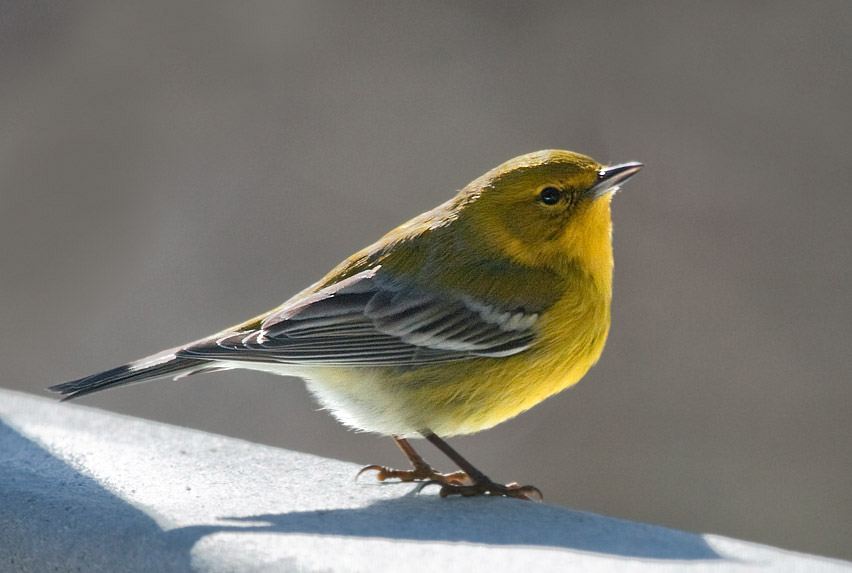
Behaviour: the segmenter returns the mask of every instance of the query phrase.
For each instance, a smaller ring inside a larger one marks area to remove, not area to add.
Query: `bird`
[[[536,486],[494,482],[447,443],[446,438],[483,431],[509,419],[579,381],[601,356],[610,327],[613,270],[611,200],[615,191],[644,166],[636,161],[607,166],[579,153],[549,148],[510,159],[469,183],[451,199],[397,227],[371,245],[351,255],[322,278],[276,308],[205,338],[105,371],[47,388],[69,400],[111,388],[166,377],[177,379],[196,374],[241,368],[303,378],[317,401],[347,427],[391,437],[412,464],[403,470],[373,464],[358,472],[375,471],[377,479],[438,485],[441,497],[486,495],[541,501],[544,497]],[[448,474],[436,470],[412,447],[411,438],[425,438],[460,468]]]

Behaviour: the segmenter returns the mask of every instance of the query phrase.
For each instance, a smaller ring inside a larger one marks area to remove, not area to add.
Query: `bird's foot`
[[[413,464],[412,470],[398,470],[378,465],[369,465],[362,468],[356,476],[356,480],[364,473],[368,471],[377,471],[377,480],[382,481],[390,479],[397,479],[402,482],[424,481],[428,484],[431,483],[440,484],[443,486],[463,486],[474,483],[465,472],[461,471],[450,473],[441,473],[425,463],[419,464]]]
[[[522,486],[515,482],[503,485],[494,482],[486,478],[479,481],[465,484],[447,483],[436,480],[432,480],[424,483],[420,486],[419,491],[431,485],[441,485],[439,496],[444,497],[452,495],[460,495],[464,497],[470,497],[484,495],[508,497],[541,502],[543,501],[543,494],[537,487],[530,485]]]

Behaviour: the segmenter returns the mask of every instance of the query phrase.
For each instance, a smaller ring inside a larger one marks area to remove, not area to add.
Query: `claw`
[[[384,481],[386,478],[384,471],[388,468],[373,464],[362,467],[355,476],[354,481],[357,481],[360,476],[365,472],[374,470],[378,472],[376,477],[378,481]]]
[[[377,471],[376,477],[378,481],[385,481],[389,479],[397,479],[402,482],[407,482],[422,481],[438,483],[444,485],[457,485],[461,486],[473,483],[466,473],[462,471],[446,474],[438,472],[427,465],[423,466],[416,466],[411,470],[396,470],[383,466],[372,464],[364,467],[355,475],[355,481],[364,473],[368,471]]]
[[[418,495],[427,487],[431,485],[438,485],[443,487],[444,484],[438,481],[434,480],[427,480],[429,481],[424,481],[419,484],[415,491],[416,494]]]
[[[465,497],[484,495],[508,497],[530,501],[543,502],[543,494],[537,487],[530,485],[521,486],[515,482],[504,485],[493,482],[489,480],[484,482],[464,484],[445,483],[435,480],[430,480],[421,484],[417,490],[417,494],[430,485],[437,485],[441,486],[439,493],[440,497],[447,497],[451,495],[459,495]]]

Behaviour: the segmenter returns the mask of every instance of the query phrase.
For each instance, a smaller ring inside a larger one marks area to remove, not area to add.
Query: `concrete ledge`
[[[441,499],[428,490],[417,497],[409,484],[353,483],[356,465],[133,418],[0,389],[0,569],[20,571],[72,570],[95,571],[379,571],[397,568],[406,571],[565,571],[852,571],[852,563],[809,556],[713,535],[699,535],[551,506],[506,499]]]

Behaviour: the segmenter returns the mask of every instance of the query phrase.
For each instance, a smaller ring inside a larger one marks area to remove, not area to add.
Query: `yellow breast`
[[[578,382],[597,361],[603,350],[610,324],[608,293],[595,292],[591,284],[588,292],[565,298],[544,315],[539,326],[540,338],[532,348],[519,354],[504,358],[480,358],[454,364],[452,370],[440,365],[402,374],[394,386],[416,412],[416,417],[424,426],[443,436],[471,433],[489,428],[530,408],[546,398]]]

